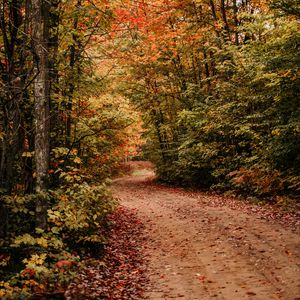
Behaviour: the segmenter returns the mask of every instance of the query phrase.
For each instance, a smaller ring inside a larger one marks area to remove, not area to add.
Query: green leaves
[[[237,31],[238,43],[232,43],[234,36],[222,38],[222,28],[215,28],[219,41],[214,40],[211,29],[205,31],[205,26],[200,20],[189,28],[183,21],[180,26],[186,37],[196,28],[201,34],[196,41],[186,40],[187,47],[180,48],[176,41],[177,56],[163,61],[149,59],[147,63],[134,65],[133,71],[139,84],[143,84],[141,77],[144,77],[144,92],[140,92],[139,86],[132,96],[133,100],[143,112],[148,132],[149,157],[156,163],[160,179],[173,183],[202,185],[224,189],[234,189],[247,196],[251,194],[263,197],[272,197],[276,194],[297,193],[295,182],[299,178],[300,164],[299,134],[298,130],[300,119],[299,97],[300,89],[299,20],[276,13],[280,10],[290,14],[296,10],[294,0],[272,1],[276,12],[262,8],[256,13],[246,13],[246,8],[237,16],[239,23],[238,28],[231,28],[230,11],[225,11],[231,32]],[[201,17],[206,18],[204,5],[201,10]],[[194,14],[186,12],[192,20]],[[291,10],[287,12],[288,4]],[[217,22],[216,27],[223,22]]]
[[[105,225],[106,216],[111,213],[114,206],[114,202],[111,196],[107,191],[105,185],[95,186],[91,186],[85,183],[75,185],[67,190],[58,190],[52,192],[52,196],[58,199],[60,201],[50,210],[48,210],[49,222],[54,225],[50,227],[54,235],[64,231],[65,238],[72,240],[72,243],[89,240],[92,235],[94,240],[97,235],[97,242],[103,242],[103,237],[99,233],[101,226]]]

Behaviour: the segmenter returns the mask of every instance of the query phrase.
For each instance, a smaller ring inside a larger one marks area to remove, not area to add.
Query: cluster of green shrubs
[[[48,222],[47,229],[43,230],[35,227],[35,208],[36,194],[3,196],[2,204],[6,208],[9,219],[6,237],[0,239],[0,299],[28,299],[36,297],[53,299],[62,298],[68,285],[73,279],[81,265],[81,258],[89,255],[98,256],[102,254],[106,230],[109,225],[108,217],[116,204],[104,183],[94,183],[79,167],[80,159],[76,156],[72,156],[73,166],[59,168],[51,175],[60,177],[60,184],[58,188],[51,190],[45,195],[48,205]]]
[[[204,78],[200,85],[193,82],[193,77],[188,75],[192,72],[187,65],[185,71],[186,88],[184,92],[185,100],[190,103],[189,107],[179,104],[173,108],[177,113],[171,124],[163,123],[170,118],[171,113],[165,104],[165,94],[160,95],[159,118],[148,116],[148,122],[152,124],[149,134],[148,152],[151,159],[155,162],[160,179],[167,182],[223,190],[231,190],[243,195],[275,199],[277,194],[298,197],[300,189],[300,109],[299,102],[300,88],[299,21],[297,11],[276,11],[262,12],[256,14],[240,16],[244,23],[239,29],[240,37],[252,37],[237,46],[227,42],[219,49],[211,48],[212,55],[208,66],[214,65],[214,74],[209,78]]]

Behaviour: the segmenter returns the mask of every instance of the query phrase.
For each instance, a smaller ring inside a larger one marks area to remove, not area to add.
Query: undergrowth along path
[[[201,192],[189,192],[179,188],[171,188],[155,184],[153,171],[147,170],[138,170],[133,175],[115,179],[112,186],[114,196],[118,198],[122,206],[136,211],[139,217],[144,224],[148,240],[144,246],[149,260],[149,272],[150,282],[145,295],[147,299],[189,299],[193,300],[220,299],[232,300],[237,299],[251,299],[260,300],[273,299],[300,300],[300,241],[299,228],[300,222],[297,213],[285,214],[278,211],[249,204],[233,199]]]

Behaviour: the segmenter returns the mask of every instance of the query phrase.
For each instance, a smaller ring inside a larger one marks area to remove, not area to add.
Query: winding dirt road
[[[220,299],[232,300],[239,299],[249,299],[262,300],[275,299],[300,300],[300,237],[299,232],[282,225],[277,221],[267,220],[261,216],[259,208],[249,204],[242,204],[237,200],[207,194],[202,192],[192,193],[187,191],[157,185],[152,181],[154,174],[150,171],[138,171],[133,175],[124,177],[114,180],[112,188],[114,195],[119,198],[122,205],[136,211],[145,225],[145,233],[148,237],[145,249],[149,258],[149,269],[150,283],[145,295],[149,299],[189,299],[193,300]]]

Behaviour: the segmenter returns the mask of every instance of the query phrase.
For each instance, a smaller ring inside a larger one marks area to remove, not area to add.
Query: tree
[[[36,191],[37,195],[36,210],[36,226],[42,229],[46,229],[47,225],[47,211],[48,205],[46,195],[48,184],[49,148],[49,82],[48,59],[48,6],[44,0],[32,0],[32,37],[34,61],[34,72],[35,76],[34,83],[34,96],[35,100],[34,111],[35,137],[35,152],[36,174]]]
[[[1,44],[1,57],[0,61],[1,77],[1,91],[0,95],[1,103],[1,130],[2,134],[1,149],[0,178],[1,187],[10,193],[16,183],[17,178],[16,174],[21,175],[18,167],[16,163],[24,149],[25,133],[23,129],[26,127],[26,123],[31,121],[25,120],[22,112],[22,108],[27,98],[27,86],[30,79],[30,66],[28,63],[29,52],[27,49],[29,38],[28,32],[29,30],[29,1],[18,0],[13,2],[1,1],[0,12]],[[24,14],[21,12],[24,6]]]
[[[266,196],[292,191],[299,173],[298,162],[298,144],[297,123],[299,118],[296,104],[298,89],[297,73],[298,56],[294,51],[297,47],[298,36],[295,32],[297,10],[294,1],[274,1],[270,3],[277,11],[272,11],[265,1],[186,1],[172,0],[166,4],[159,1],[154,3],[143,2],[142,6],[127,3],[128,8],[118,11],[116,15],[118,30],[122,32],[122,38],[126,27],[128,34],[121,56],[127,50],[131,57],[126,57],[125,67],[131,71],[131,76],[126,76],[125,92],[142,112],[148,133],[150,158],[157,164],[158,174],[162,180],[184,184],[192,184],[223,189],[235,188],[244,193]],[[255,179],[254,174],[260,174],[261,179]]]

